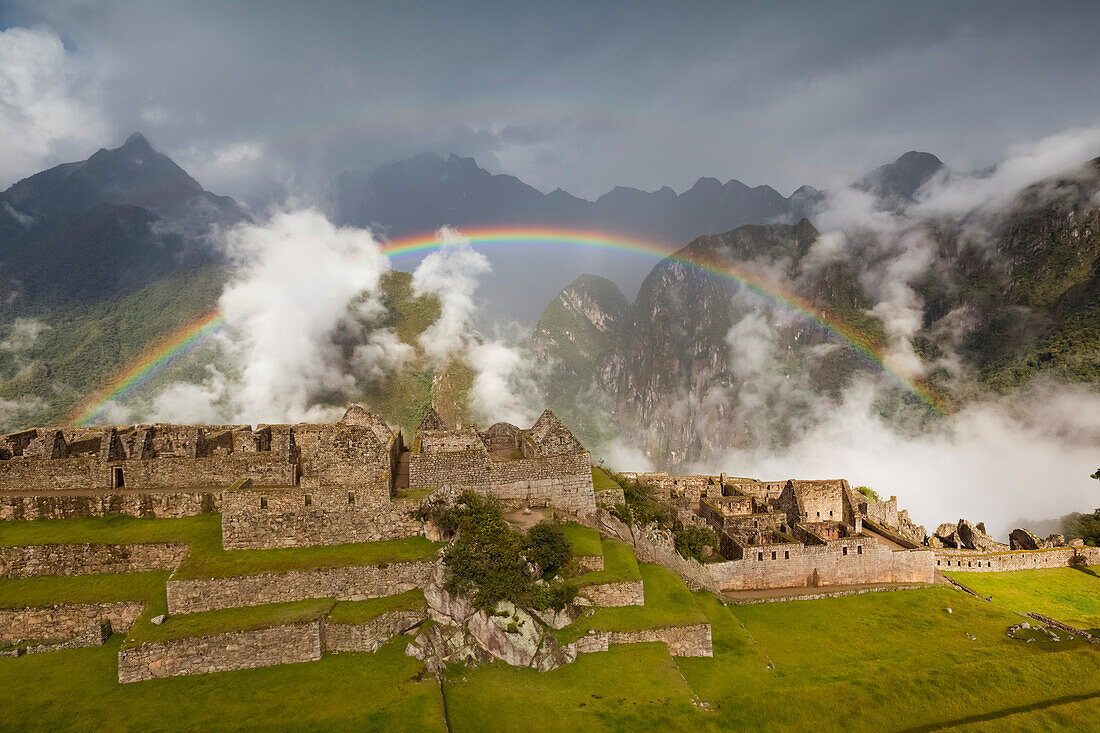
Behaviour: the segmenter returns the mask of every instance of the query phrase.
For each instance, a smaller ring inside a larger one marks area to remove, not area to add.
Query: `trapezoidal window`
[[[784,554],[784,559],[790,559],[790,556],[789,551],[785,551]]]
[[[846,546],[842,548],[842,555],[848,555],[848,546],[847,548]]]
[[[771,559],[774,560],[777,558],[777,553],[773,551],[772,553],[771,551]]]
[[[262,509],[266,509],[268,505],[268,502],[266,497],[261,497],[260,500],[260,508]]]
[[[348,492],[348,504],[350,505],[354,505],[355,503],[355,496],[354,492]]]
[[[305,506],[311,506],[312,504],[312,499],[311,495],[306,494],[304,498],[304,502]]]
[[[759,552],[758,555],[758,561],[762,561],[763,559],[763,552]]]
[[[114,488],[123,488],[125,484],[124,479],[123,469],[118,467],[113,468],[113,478]]]
[[[862,554],[862,547],[861,545],[857,545],[857,554]]]

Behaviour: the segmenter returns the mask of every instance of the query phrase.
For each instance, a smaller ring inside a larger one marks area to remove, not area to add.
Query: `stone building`
[[[451,488],[460,490],[471,489],[493,495],[506,502],[535,506],[548,506],[574,513],[587,513],[595,510],[591,455],[552,411],[546,410],[530,429],[524,430],[507,423],[496,423],[483,432],[471,425],[447,429],[435,411],[430,409],[421,424],[409,457],[409,486],[413,489]]]
[[[717,535],[723,561],[705,565],[718,588],[731,591],[806,586],[923,582],[931,582],[934,573],[933,554],[921,546],[924,528],[912,527],[905,512],[897,512],[895,497],[886,502],[876,502],[852,490],[846,480],[807,480],[768,481],[720,476],[674,476],[663,473],[636,475],[636,479],[655,488],[659,499],[702,519]]]
[[[590,455],[560,420],[547,410],[528,431],[502,422],[481,433],[472,425],[448,430],[434,409],[427,414],[410,452],[401,433],[359,406],[352,406],[337,424],[257,425],[180,425],[164,424],[83,428],[38,428],[0,436],[0,519],[60,518],[112,514],[167,517],[220,511],[225,548],[267,548],[374,541],[416,535],[424,530],[418,514],[419,498],[404,498],[405,489],[467,488],[490,493],[510,503],[553,507],[577,514],[595,510]]]

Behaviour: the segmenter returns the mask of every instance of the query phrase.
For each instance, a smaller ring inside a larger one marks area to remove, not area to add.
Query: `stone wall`
[[[935,550],[935,569],[943,571],[978,572],[997,572],[1045,568],[1068,567],[1074,554],[1083,555],[1089,565],[1100,564],[1100,548],[1083,546],[1038,550],[985,553],[974,551],[939,549]]]
[[[625,495],[621,486],[616,488],[599,490],[595,491],[595,502],[599,505],[611,507],[625,503]]]
[[[324,621],[318,620],[309,623],[280,626],[242,632],[232,632],[208,636],[142,644],[120,650],[118,661],[118,676],[120,684],[158,678],[245,669],[319,660],[324,652]]]
[[[643,581],[638,581],[592,585],[580,588],[578,593],[591,601],[594,606],[603,607],[638,606],[644,605],[644,592]]]
[[[410,454],[410,488],[447,487],[470,488],[481,491],[488,491],[491,463],[487,452],[483,450],[465,450],[450,452],[418,453],[414,452]]]
[[[773,588],[895,583],[932,583],[935,569],[933,553],[928,550],[891,550],[870,537],[855,537],[838,540],[815,546],[783,545],[774,551],[777,557],[772,557],[773,550],[767,546],[750,548],[743,559],[705,565],[720,590],[752,590]]]
[[[226,488],[242,477],[251,479],[258,485],[291,485],[295,483],[296,466],[274,452],[234,454],[201,458],[166,456],[156,458],[106,461],[97,456],[80,456],[54,459],[48,458],[18,457],[0,461],[0,490],[16,491],[32,489],[39,494],[59,490],[84,490],[111,491],[119,488],[161,490],[200,488],[211,489]],[[122,486],[118,485],[115,469],[122,470]]]
[[[575,560],[580,571],[587,573],[590,572],[602,571],[604,568],[604,559],[602,555],[596,556],[576,556]]]
[[[374,652],[391,638],[419,625],[427,618],[427,607],[425,603],[423,609],[419,610],[404,609],[385,612],[365,623],[352,625],[327,622],[325,628],[325,650],[333,652]]]
[[[105,622],[109,622],[114,633],[127,633],[144,609],[144,602],[120,602],[93,604],[61,604],[48,606],[0,609],[0,640],[35,639],[67,640],[81,636]]]
[[[149,518],[176,518],[220,511],[221,492],[198,491],[188,492],[145,493],[127,491],[119,492],[88,493],[79,495],[23,492],[0,494],[0,520],[61,519],[115,515]]]
[[[41,545],[28,546],[0,547],[0,577],[21,578],[40,576],[64,576],[92,574],[142,572],[158,570],[174,570],[188,553],[188,545],[180,543],[119,545],[103,544]]]
[[[275,489],[242,488],[224,492],[222,503],[222,534],[224,549],[264,549],[376,541],[406,537],[423,534],[423,523],[416,515],[420,502],[408,500],[391,500],[387,483],[380,482],[364,488],[316,488],[302,487]]]
[[[661,642],[667,645],[671,656],[688,657],[712,657],[713,652],[711,628],[709,624],[699,624],[694,626],[653,628],[634,632],[600,631],[588,634],[574,642],[578,654],[608,651],[610,645]]]
[[[166,584],[169,613],[179,614],[318,598],[333,598],[337,600],[355,600],[392,595],[427,586],[435,561],[421,561],[372,566],[355,566],[276,574],[266,574],[195,580],[171,580]]]
[[[488,492],[507,502],[517,502],[532,506],[550,506],[570,512],[585,513],[595,511],[595,499],[592,480],[591,456],[586,452],[550,456],[539,458],[491,462]]]

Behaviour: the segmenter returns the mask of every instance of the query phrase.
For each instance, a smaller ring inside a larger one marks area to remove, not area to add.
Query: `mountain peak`
[[[135,132],[129,136],[121,147],[122,149],[129,150],[146,150],[153,151],[152,147],[144,136],[139,132]]]
[[[945,166],[938,157],[930,153],[915,151],[908,151],[893,162],[882,166],[864,176],[853,184],[855,188],[872,193],[885,201],[899,202],[912,201],[917,191],[934,175]]]

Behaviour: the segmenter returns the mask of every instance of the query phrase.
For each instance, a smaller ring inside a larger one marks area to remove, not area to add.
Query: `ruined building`
[[[0,437],[0,519],[28,519],[117,514],[150,517],[175,517],[215,511],[222,514],[223,546],[230,548],[270,548],[372,541],[420,534],[423,524],[417,516],[421,496],[437,488],[473,489],[529,506],[549,506],[575,513],[595,510],[590,455],[553,412],[546,411],[528,431],[502,422],[481,433],[473,425],[446,429],[435,410],[429,411],[410,451],[401,433],[358,406],[352,406],[337,424],[183,426],[167,424],[85,428],[37,428]]]

